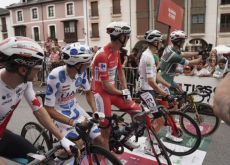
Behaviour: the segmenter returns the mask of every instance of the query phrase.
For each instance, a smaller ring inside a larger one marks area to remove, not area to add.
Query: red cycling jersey
[[[121,69],[122,67],[120,59],[119,50],[113,52],[112,50],[112,46],[110,43],[103,48],[98,51],[95,56],[92,63],[92,77],[93,75],[92,87],[93,91],[102,91],[103,89],[102,90],[101,80],[108,80],[113,84],[115,84],[115,79],[116,71],[117,69]]]
[[[114,105],[120,109],[127,110],[140,110],[139,106],[132,101],[130,102],[126,102],[121,95],[114,95],[110,94],[103,89],[102,86],[101,81],[108,80],[111,84],[115,85],[115,81],[116,73],[117,69],[122,69],[122,67],[120,59],[120,52],[119,50],[115,51],[112,51],[112,47],[111,43],[110,43],[98,51],[95,56],[92,62],[92,89],[94,92],[98,111],[103,112],[106,116],[110,116],[111,114],[111,105]]]

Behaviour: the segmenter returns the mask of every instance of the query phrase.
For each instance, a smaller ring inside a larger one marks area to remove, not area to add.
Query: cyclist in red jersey
[[[96,103],[98,111],[103,112],[107,116],[111,116],[111,105],[114,105],[120,109],[135,110],[140,110],[139,106],[132,100],[129,89],[127,88],[127,84],[125,76],[123,71],[121,62],[120,57],[120,48],[125,47],[127,42],[129,39],[131,31],[130,27],[127,23],[123,22],[112,22],[106,27],[107,32],[110,36],[111,42],[106,45],[97,51],[92,62],[92,89],[95,94]],[[107,145],[108,145],[109,135],[110,131],[107,129],[101,132]],[[133,143],[130,140],[125,143],[130,147],[135,148],[139,147],[138,145]],[[115,85],[115,81],[116,73],[118,77],[121,89],[118,89]]]

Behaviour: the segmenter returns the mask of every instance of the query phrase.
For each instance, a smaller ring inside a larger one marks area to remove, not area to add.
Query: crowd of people
[[[112,22],[105,28],[110,38],[110,42],[101,48],[95,47],[91,49],[86,45],[79,43],[74,43],[67,45],[62,49],[59,45],[57,40],[52,40],[48,37],[45,47],[46,55],[42,48],[34,41],[25,37],[14,37],[6,39],[0,43],[0,56],[5,65],[0,71],[0,88],[1,92],[0,117],[0,155],[9,158],[20,157],[27,158],[27,153],[31,152],[34,153],[38,150],[31,144],[23,138],[8,130],[6,127],[13,113],[24,95],[39,122],[48,129],[60,140],[63,147],[70,152],[70,145],[76,145],[80,148],[81,144],[69,141],[67,136],[78,136],[78,134],[70,128],[76,123],[86,121],[89,117],[85,110],[78,104],[76,96],[76,92],[81,86],[86,93],[86,99],[92,110],[93,114],[103,113],[107,116],[111,116],[111,106],[114,105],[120,109],[132,110],[136,112],[142,109],[137,103],[133,101],[123,68],[129,66],[132,68],[138,68],[133,76],[139,79],[140,95],[143,102],[152,112],[155,120],[152,121],[152,126],[157,132],[161,127],[163,118],[156,108],[155,98],[157,93],[172,101],[171,95],[176,91],[182,91],[181,87],[174,81],[175,76],[179,74],[203,76],[210,76],[221,78],[226,70],[227,59],[223,56],[219,56],[215,50],[210,51],[210,55],[207,59],[203,59],[200,52],[180,52],[188,36],[183,31],[179,30],[173,31],[170,35],[170,40],[172,44],[167,46],[164,50],[161,49],[162,39],[162,35],[160,31],[156,30],[149,30],[144,35],[146,43],[146,48],[141,50],[134,48],[129,56],[124,48],[131,35],[131,28],[126,22]],[[44,55],[50,58],[52,64],[62,60],[64,65],[52,69],[48,75],[45,102],[44,108],[35,96],[33,88],[32,81],[37,72],[40,70]],[[95,124],[89,136],[95,144],[100,145],[109,150],[109,144],[110,128],[99,130]],[[171,134],[171,130],[167,130],[167,138],[177,142],[183,141],[183,139]],[[140,146],[129,139],[125,144],[131,148],[137,148]],[[92,76],[90,82],[86,69],[90,65],[92,72]],[[148,139],[146,139],[146,152],[151,152],[151,150]],[[56,127],[51,118],[57,121]],[[116,82],[117,78],[119,79],[119,88]],[[16,152],[15,148],[21,149]],[[190,68],[190,72],[186,71]],[[18,47],[19,44],[23,46]]]

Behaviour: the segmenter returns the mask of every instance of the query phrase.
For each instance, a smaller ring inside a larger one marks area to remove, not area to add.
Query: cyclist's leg
[[[37,151],[37,149],[28,141],[22,137],[16,134],[15,134],[8,130],[6,130],[6,131],[3,138],[0,141],[0,155],[4,157],[11,158],[24,158],[29,160],[30,161],[34,159],[26,156],[28,155],[26,154],[31,153],[36,153]]]
[[[94,94],[96,103],[97,109],[99,112],[103,112],[105,115],[106,116],[110,117],[111,115],[111,95],[108,95],[110,94],[103,92],[98,93],[100,92]],[[105,148],[109,150],[109,138],[111,130],[111,128],[106,128],[108,129],[101,129],[101,134],[103,138],[104,142],[104,144]],[[108,123],[103,123],[106,124]]]

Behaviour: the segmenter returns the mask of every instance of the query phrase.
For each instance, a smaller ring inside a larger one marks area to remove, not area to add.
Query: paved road
[[[229,142],[230,136],[230,127],[223,123],[222,123],[219,128],[217,132],[215,132],[215,134],[210,137],[212,141],[208,148],[208,151],[203,163],[203,165],[229,165],[230,163],[230,140]],[[18,108],[15,112],[12,119],[7,127],[11,130],[19,134],[24,124],[29,121],[36,121],[36,120],[32,114],[32,112],[24,99],[23,99]],[[85,109],[89,109],[89,107],[86,103],[86,100],[81,95],[79,98],[81,104]]]

